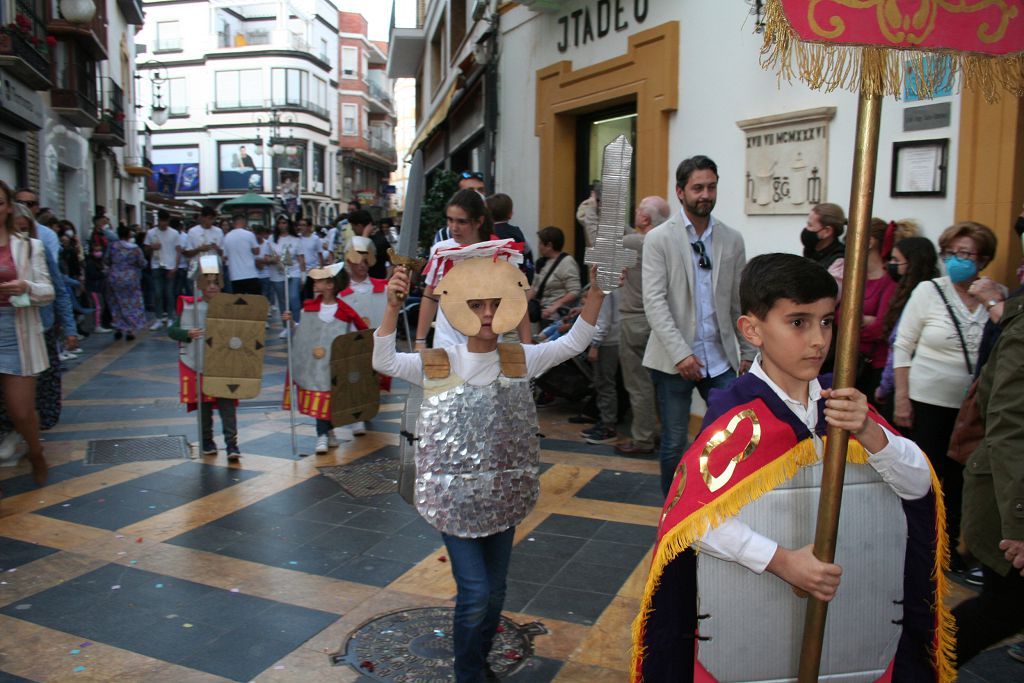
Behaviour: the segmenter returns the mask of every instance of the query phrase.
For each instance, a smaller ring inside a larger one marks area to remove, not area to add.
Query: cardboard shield
[[[202,329],[206,327],[207,307],[207,302],[201,300],[197,303],[185,303],[182,307],[179,326],[186,331],[195,328]],[[199,345],[193,342],[179,344],[179,358],[184,365],[194,371],[199,370]]]
[[[265,340],[265,322],[269,309],[269,304],[266,298],[260,295],[248,295],[221,293],[212,298],[207,304],[206,319],[206,333],[203,340],[203,393],[209,396],[234,399],[248,399],[260,394]]]
[[[843,567],[842,582],[829,609],[819,681],[878,681],[894,656],[901,635],[904,565],[908,528],[899,498],[869,465],[847,464],[835,562]],[[700,622],[701,637],[697,657],[717,681],[755,682],[795,680],[807,601],[796,596],[790,586],[769,573],[755,574],[738,564],[717,559],[705,553],[698,556],[699,611],[710,616]],[[823,467],[819,464],[802,470],[791,480],[743,508],[736,518],[788,548],[800,548],[813,539]]]
[[[371,419],[378,414],[380,398],[379,379],[372,365],[373,341],[373,332],[366,330],[349,333],[335,338],[331,346],[331,411],[332,423],[335,427]]]
[[[349,328],[349,323],[336,319],[332,319],[326,322],[320,319],[317,313],[308,312],[296,330],[292,345],[292,362],[295,380],[295,384],[305,390],[326,392],[331,390],[330,380],[331,374],[332,344],[335,338],[345,334]]]
[[[342,298],[346,304],[355,310],[371,329],[376,329],[382,322],[387,300],[387,295],[385,291],[380,293],[368,292],[354,292]]]

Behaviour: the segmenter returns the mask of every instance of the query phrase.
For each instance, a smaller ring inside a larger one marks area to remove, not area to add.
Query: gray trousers
[[[617,344],[598,346],[598,359],[594,366],[594,384],[597,406],[601,423],[607,428],[615,429],[618,421],[618,400],[616,378],[619,360],[619,348]]]
[[[631,436],[635,445],[642,448],[654,448],[657,431],[657,413],[654,390],[649,371],[643,367],[642,360],[651,330],[644,314],[623,314],[621,318],[620,328],[619,361],[621,365],[624,384],[629,396],[632,415]]]

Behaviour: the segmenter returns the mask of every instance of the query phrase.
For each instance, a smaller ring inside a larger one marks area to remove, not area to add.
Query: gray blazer
[[[677,373],[676,364],[693,354],[692,346],[696,332],[695,309],[693,302],[695,287],[691,249],[681,213],[677,211],[669,220],[650,231],[645,237],[642,276],[645,314],[652,330],[643,359],[643,366],[671,374]],[[744,241],[739,232],[716,220],[712,245],[712,274],[716,317],[726,357],[734,370],[738,372],[740,360],[753,360],[756,350],[737,334],[736,321],[740,315],[739,286],[741,273],[746,263]]]

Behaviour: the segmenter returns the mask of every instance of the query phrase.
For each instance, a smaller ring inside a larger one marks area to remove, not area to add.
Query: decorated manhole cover
[[[342,652],[331,656],[334,664],[351,666],[368,679],[384,683],[445,682],[453,680],[452,627],[454,609],[447,607],[427,607],[399,611],[375,617],[352,632]],[[548,632],[541,622],[520,625],[502,616],[488,660],[491,670],[501,678],[508,677],[524,666],[533,653],[533,638]]]

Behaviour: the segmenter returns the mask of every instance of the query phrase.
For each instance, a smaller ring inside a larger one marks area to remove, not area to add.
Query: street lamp
[[[157,60],[150,60],[143,65],[151,68],[149,78],[151,85],[151,112],[150,119],[155,125],[160,126],[164,125],[169,119],[169,109],[167,105],[163,103],[162,87],[168,79],[165,65]],[[140,78],[137,74],[135,78]]]
[[[83,25],[91,22],[95,16],[96,12],[96,6],[92,0],[60,0],[59,6],[62,17],[70,23]]]
[[[293,123],[295,119],[293,115],[282,115],[279,109],[271,107],[266,117],[257,117],[257,124],[268,124],[270,134],[267,144],[272,154],[271,167],[271,181],[273,198],[276,204],[277,194],[277,179],[273,177],[274,163],[274,158],[284,154],[292,156],[298,153],[298,148],[293,144],[286,145],[279,140],[281,124]],[[263,141],[258,130],[257,135],[260,139],[256,149],[262,155],[264,147]]]

